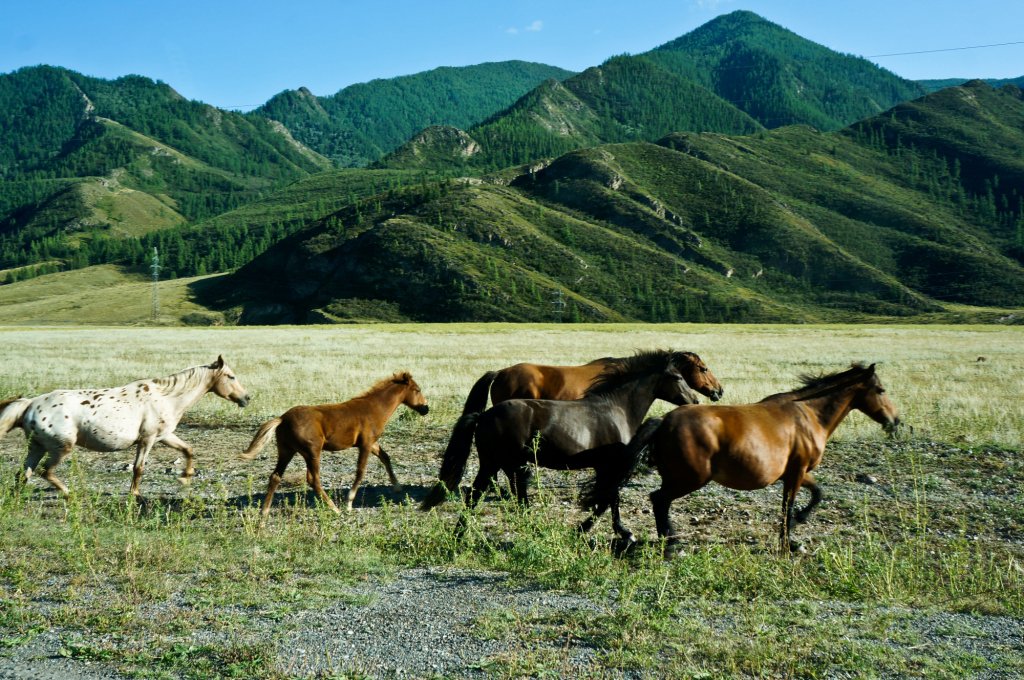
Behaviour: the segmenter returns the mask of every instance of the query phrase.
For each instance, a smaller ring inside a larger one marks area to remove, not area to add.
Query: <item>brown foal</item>
[[[399,405],[403,404],[424,416],[428,411],[427,402],[419,386],[408,372],[398,372],[374,385],[362,395],[342,403],[311,406],[305,405],[295,406],[282,415],[262,424],[246,451],[239,458],[250,460],[256,457],[275,432],[278,451],[277,466],[270,477],[261,512],[268,515],[274,494],[289,463],[297,451],[306,462],[306,482],[335,513],[341,512],[321,486],[320,461],[322,451],[339,451],[358,446],[359,452],[355,478],[347,497],[347,509],[351,510],[358,487],[363,479],[370,454],[377,456],[384,466],[395,490],[401,489],[386,451],[379,445],[378,440],[386,424]]]

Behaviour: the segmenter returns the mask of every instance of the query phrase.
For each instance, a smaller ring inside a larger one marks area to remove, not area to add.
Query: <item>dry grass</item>
[[[1016,447],[1024,438],[1024,352],[1024,329],[999,327],[869,326],[560,325],[460,324],[456,325],[382,325],[331,327],[161,328],[11,328],[0,330],[6,364],[0,395],[36,394],[58,388],[109,386],[167,374],[223,355],[255,398],[245,412],[210,396],[201,401],[188,418],[209,424],[248,425],[278,414],[294,404],[333,402],[351,397],[394,370],[410,370],[423,387],[439,419],[453,419],[471,384],[484,372],[522,361],[571,365],[602,356],[627,354],[636,349],[670,347],[698,352],[726,387],[725,403],[742,403],[797,386],[797,375],[842,369],[852,361],[878,362],[879,372],[893,399],[918,434],[950,442],[983,442]],[[836,433],[841,440],[877,436],[877,426],[856,413]]]

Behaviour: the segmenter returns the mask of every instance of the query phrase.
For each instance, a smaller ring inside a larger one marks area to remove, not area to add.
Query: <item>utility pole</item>
[[[152,261],[151,265],[152,277],[152,306],[151,311],[152,321],[155,323],[159,315],[159,296],[158,287],[160,266],[157,247],[153,247]]]
[[[552,304],[557,322],[562,322],[563,315],[566,303],[565,302],[562,290],[560,289],[555,289]]]

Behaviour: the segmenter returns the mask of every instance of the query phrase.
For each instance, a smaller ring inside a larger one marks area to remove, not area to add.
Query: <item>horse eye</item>
[[[709,371],[708,370],[707,367],[701,367],[700,370],[701,373],[705,373]]]
[[[232,381],[236,380],[236,377],[232,375],[228,375],[227,378]]]

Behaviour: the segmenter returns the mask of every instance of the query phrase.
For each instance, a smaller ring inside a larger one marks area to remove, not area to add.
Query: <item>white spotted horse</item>
[[[18,483],[23,484],[36,472],[63,494],[67,495],[67,487],[54,475],[54,469],[77,445],[93,451],[108,452],[122,450],[135,445],[136,451],[130,493],[139,496],[139,486],[148,453],[156,443],[162,443],[183,453],[187,460],[181,480],[186,483],[194,475],[192,447],[175,435],[174,431],[185,411],[209,391],[244,408],[250,398],[221,356],[212,364],[193,367],[165,377],[141,380],[113,388],[53,391],[33,398],[17,398],[0,402],[0,438],[16,426],[23,429],[28,440],[28,452],[23,467],[17,474]]]

